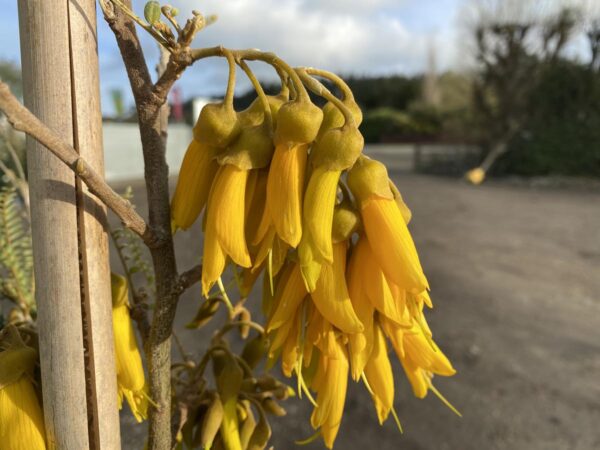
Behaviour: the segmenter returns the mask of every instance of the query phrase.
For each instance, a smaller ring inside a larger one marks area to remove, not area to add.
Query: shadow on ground
[[[431,394],[423,400],[414,399],[399,364],[395,364],[396,382],[396,407],[405,430],[401,436],[391,420],[379,427],[371,401],[361,386],[350,385],[344,417],[336,444],[337,449],[419,450],[424,449],[510,449],[551,450],[600,448],[600,281],[600,194],[576,190],[531,189],[492,181],[476,189],[456,180],[395,173],[394,178],[413,212],[411,227],[430,284],[435,308],[427,314],[436,340],[452,360],[459,373],[451,379],[436,378],[436,385],[465,416],[460,420]],[[294,441],[312,435],[309,423],[310,405],[306,400],[292,399],[286,402],[287,417],[273,419],[275,449],[295,449]],[[201,301],[198,286],[183,296],[177,316],[177,330],[187,350],[201,354],[208,335],[183,329]],[[198,262],[202,252],[198,226],[176,236],[179,269],[183,270]],[[122,413],[124,448],[141,449],[144,445],[145,425],[133,426],[128,410]],[[146,212],[141,192],[136,198],[142,212]],[[316,442],[302,448],[321,449],[323,444]]]

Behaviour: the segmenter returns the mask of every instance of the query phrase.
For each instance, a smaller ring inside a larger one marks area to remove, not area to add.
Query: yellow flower
[[[31,348],[23,346],[24,347],[12,347],[0,353],[0,447],[12,450],[45,450],[45,430],[42,410],[32,382],[31,377],[37,357],[36,351]]]
[[[418,294],[425,290],[429,287],[421,266],[415,246],[405,221],[396,203],[389,185],[387,171],[383,164],[362,156],[348,173],[348,183],[360,206],[363,223],[367,237],[376,259],[387,279],[406,291]]]
[[[325,167],[321,166],[315,168],[312,173],[307,187],[304,202],[304,232],[307,233],[312,241],[311,247],[316,250],[316,257],[318,261],[323,262],[323,261],[332,262],[333,258],[332,239],[331,235],[335,202],[337,193],[337,186],[341,171],[335,170],[329,170]]]
[[[364,373],[373,392],[373,400],[375,404],[378,418],[381,425],[386,420],[390,411],[393,407],[394,395],[394,380],[391,366],[387,351],[385,337],[380,327],[376,326],[374,329],[375,338],[372,353],[365,367]]]
[[[115,349],[119,405],[121,410],[123,397],[126,399],[137,421],[140,422],[147,418],[148,396],[141,356],[130,316],[128,300],[128,287],[125,278],[118,275],[111,274],[113,310],[113,330]]]
[[[414,395],[419,398],[424,398],[427,394],[428,390],[433,388],[431,380],[433,374],[444,376],[453,376],[456,372],[449,360],[432,340],[426,337],[422,328],[416,324],[409,330],[402,329],[390,322],[386,322],[385,327],[386,333],[390,339],[394,348],[412,387]]]
[[[466,171],[465,175],[465,179],[469,182],[474,185],[478,185],[482,183],[484,181],[486,174],[483,168],[479,167]]]
[[[394,198],[403,218],[404,218],[406,224],[408,225],[412,217],[412,212],[405,203],[401,194],[397,187],[393,182],[394,181],[389,180],[389,185],[392,192]]]
[[[275,293],[274,306],[274,311],[267,324],[266,330],[271,331],[280,327],[285,323],[291,320],[294,316],[300,304],[307,294],[302,278],[298,264],[293,263],[285,269],[278,284],[278,287]]]
[[[364,286],[363,288],[369,301],[372,305],[380,314],[396,323],[396,324],[410,328],[411,325],[404,313],[404,303],[403,298],[405,295],[404,291],[397,289],[393,289],[388,282],[371,248],[371,245],[366,237],[362,237],[357,245],[364,247],[361,252],[361,257],[362,275]]]
[[[363,332],[348,335],[352,378],[356,381],[359,380],[370,357],[373,349],[374,341],[374,308],[366,293],[366,284],[363,278],[363,272],[365,263],[368,259],[370,250],[366,238],[364,235],[359,238],[350,258],[347,277],[348,281],[348,291],[354,310],[365,328]]]
[[[349,367],[347,352],[342,343],[337,339],[333,341],[332,349],[333,355],[321,354],[318,369],[311,386],[317,393],[317,404],[311,416],[311,424],[315,429],[320,427],[326,447],[332,449],[340,426],[344,408],[347,386]]]
[[[352,306],[348,292],[345,278],[346,264],[346,242],[341,242],[333,245],[333,263],[324,263],[321,269],[321,274],[316,284],[315,289],[311,294],[312,299],[316,307],[325,319],[345,333],[357,333],[363,331],[364,329]]]
[[[331,263],[333,258],[332,241],[333,220],[337,194],[338,183],[341,173],[353,165],[360,154],[364,144],[363,138],[356,126],[347,124],[341,127],[327,130],[320,136],[312,147],[310,159],[312,170],[305,195],[303,215],[303,239],[300,244],[299,253],[306,283],[310,291],[314,290],[314,286],[319,275],[321,265],[324,261]]]
[[[308,145],[304,144],[296,144],[289,147],[285,144],[276,146],[269,172],[267,187],[267,206],[271,219],[280,238],[294,248],[298,246],[302,233],[302,216],[301,212],[303,197],[305,173],[307,157]]]
[[[225,164],[219,168],[211,190],[207,212],[207,219],[204,246],[202,281],[204,295],[207,296],[211,287],[221,275],[225,267],[226,257],[230,256],[235,263],[243,267],[251,267],[251,262],[245,238],[245,202],[246,184],[248,177],[248,170],[243,170],[231,164]]]
[[[211,184],[218,167],[214,159],[217,152],[216,148],[200,142],[194,138],[190,144],[185,154],[179,174],[175,191],[171,202],[172,230],[181,229],[186,230],[193,224],[206,204]]]

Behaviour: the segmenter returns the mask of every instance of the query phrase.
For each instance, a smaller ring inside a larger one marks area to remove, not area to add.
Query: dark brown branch
[[[195,284],[201,280],[202,270],[202,266],[203,265],[199,264],[186,271],[179,275],[177,283],[174,288],[179,296],[180,295]]]
[[[152,82],[140,42],[134,24],[128,16],[110,1],[103,1],[103,10],[105,19],[114,34],[122,56],[130,82],[133,93],[137,103],[138,98],[148,98],[151,92]],[[131,0],[125,0],[123,3],[131,9]]]
[[[171,448],[171,387],[170,383],[171,349],[171,335],[178,297],[174,289],[177,279],[177,271],[170,225],[170,208],[168,182],[168,168],[165,157],[166,147],[166,136],[164,110],[168,91],[172,85],[171,75],[167,74],[160,84],[158,95],[151,79],[133,21],[117,8],[113,8],[112,12],[105,8],[105,17],[116,38],[129,78],[136,105],[144,158],[145,179],[149,211],[149,224],[158,236],[160,244],[150,249],[156,278],[156,302],[151,327],[146,346],[148,361],[150,395],[158,406],[150,410],[148,446],[148,450],[166,450]],[[131,3],[126,0],[125,4],[129,7]],[[170,73],[177,72],[172,69]]]
[[[6,115],[8,120],[15,129],[24,132],[37,140],[75,172],[94,194],[114,212],[126,227],[138,234],[149,247],[157,246],[157,238],[142,217],[136,212],[131,203],[123,198],[108,186],[103,177],[96,173],[91,167],[77,152],[71,145],[65,142],[52,130],[45,125],[13,96],[5,83],[0,82],[0,109]]]
[[[165,102],[168,94],[175,82],[179,79],[186,68],[193,63],[189,49],[185,48],[170,54],[169,60],[164,70],[156,83],[153,87],[152,92],[155,99],[157,101],[161,104]]]

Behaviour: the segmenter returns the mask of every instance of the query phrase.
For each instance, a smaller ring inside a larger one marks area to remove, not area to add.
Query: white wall
[[[139,130],[137,124],[123,123],[103,123],[103,130],[106,180],[110,182],[139,179],[143,178],[143,157]],[[167,145],[167,161],[171,175],[177,174],[186,150],[192,138],[192,128],[185,124],[171,124],[169,127]]]

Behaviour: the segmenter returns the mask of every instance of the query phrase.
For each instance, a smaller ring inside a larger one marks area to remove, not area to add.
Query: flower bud
[[[212,103],[204,106],[193,130],[194,138],[201,142],[217,147],[222,148],[227,146],[237,137],[241,130],[240,124],[236,112],[231,105],[220,103]]]
[[[217,162],[222,165],[227,164],[232,164],[242,170],[246,170],[263,168],[268,166],[271,160],[274,150],[271,134],[267,124],[263,122],[262,124],[243,128],[241,132],[237,138],[225,152],[217,156]]]
[[[379,162],[366,157],[360,157],[350,171],[348,172],[347,182],[352,192],[359,202],[363,201],[372,195],[388,199],[394,199],[394,196],[390,188],[387,170],[383,164]]]
[[[221,400],[218,394],[214,393],[213,399],[207,411],[204,416],[201,427],[201,432],[200,434],[201,440],[200,444],[202,448],[210,448],[212,445],[223,421],[224,412]]]
[[[268,341],[265,335],[259,334],[254,338],[247,342],[242,351],[241,357],[248,365],[252,369],[256,367],[259,363],[261,359],[265,356],[268,349]]]
[[[360,227],[360,218],[356,211],[348,203],[343,203],[335,208],[333,217],[332,238],[332,243],[338,243],[349,239],[354,232]]]
[[[282,408],[272,397],[268,397],[262,401],[262,405],[266,412],[274,415],[278,417],[284,417],[287,413],[284,408]]]
[[[242,448],[245,449],[247,448],[250,441],[252,435],[256,427],[257,423],[252,411],[249,406],[247,412],[247,417],[243,422],[240,431],[240,440]]]
[[[271,428],[269,424],[266,419],[264,411],[259,409],[260,417],[259,421],[253,432],[247,447],[248,450],[262,450],[266,447],[269,440],[271,436]]]
[[[213,297],[206,300],[200,307],[196,315],[192,321],[186,325],[186,328],[191,329],[197,329],[203,326],[210,321],[210,320],[216,313],[218,309],[221,302],[218,297]]]
[[[341,127],[345,124],[345,119],[343,114],[336,105],[328,101],[323,108],[323,120],[318,135],[317,140],[328,130]],[[362,122],[362,112],[357,103],[353,100],[346,99],[342,101],[346,107],[350,110],[354,119],[357,128]]]
[[[238,117],[242,126],[258,125],[263,122],[264,114],[264,110],[261,98],[257,97],[247,108],[239,113]],[[276,126],[276,120],[279,109],[288,99],[279,94],[278,96],[266,96],[268,101],[273,119],[273,126]]]
[[[284,103],[279,110],[277,116],[277,125],[275,133],[275,144],[289,145],[291,143],[307,144],[315,140],[323,118],[323,113],[321,109],[309,101],[301,101],[295,100]]]
[[[343,127],[330,129],[324,133],[320,139],[314,143],[311,153],[311,161],[314,167],[322,166],[330,170],[336,170],[341,171],[349,168],[355,163],[361,152],[364,146],[364,139],[358,128],[354,126],[344,125]]]

